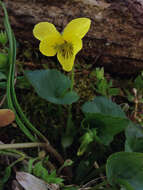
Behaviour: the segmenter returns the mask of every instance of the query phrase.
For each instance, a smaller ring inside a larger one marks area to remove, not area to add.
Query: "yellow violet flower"
[[[40,44],[39,48],[41,53],[47,56],[55,56],[57,53],[57,57],[60,63],[65,71],[71,71],[73,66],[76,54],[82,49],[82,39],[88,31],[90,27],[91,22],[90,19],[86,18],[77,18],[68,23],[68,24],[65,28],[61,34],[57,31],[54,25],[48,22],[41,22],[35,25],[34,29],[33,30],[33,34],[39,41],[40,39]]]

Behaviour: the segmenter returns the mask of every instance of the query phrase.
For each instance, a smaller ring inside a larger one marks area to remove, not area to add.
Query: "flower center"
[[[73,55],[73,47],[72,43],[66,42],[66,40],[63,44],[59,45],[58,45],[55,47],[59,53],[61,53],[62,56],[66,59],[71,58]]]

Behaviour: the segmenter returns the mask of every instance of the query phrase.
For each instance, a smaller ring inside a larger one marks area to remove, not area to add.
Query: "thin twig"
[[[20,149],[27,148],[42,147],[46,147],[46,144],[44,143],[40,143],[34,142],[36,143],[22,143],[8,144],[0,144],[0,150],[7,149]]]
[[[97,177],[99,178],[97,178],[92,180],[88,182],[79,189],[80,190],[91,187],[92,186],[96,184],[98,180],[103,179],[103,177]],[[105,176],[104,176],[105,179],[107,177]]]
[[[94,165],[94,166],[97,170],[98,169],[100,168],[97,162],[95,160]],[[103,181],[104,181],[104,175],[101,173],[100,172],[100,176]]]

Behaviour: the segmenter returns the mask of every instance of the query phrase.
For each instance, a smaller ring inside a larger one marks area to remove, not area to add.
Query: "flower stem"
[[[74,67],[72,68],[71,77],[71,85],[70,90],[72,91],[73,90],[74,82]]]
[[[72,103],[70,106],[69,104],[68,111],[68,117],[67,121],[66,134],[67,136],[70,132],[72,119],[72,112],[71,114],[72,107]],[[70,91],[74,90],[73,89],[74,83],[74,68],[73,66],[71,73],[71,82]]]

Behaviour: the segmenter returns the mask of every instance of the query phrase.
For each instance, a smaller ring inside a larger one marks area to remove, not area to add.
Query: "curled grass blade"
[[[47,145],[46,146],[47,151],[51,153],[59,162],[59,163],[63,164],[64,162],[63,158],[62,157],[56,150],[56,149],[51,146],[47,138],[39,131],[34,127],[26,117],[21,108],[17,100],[14,86],[15,74],[16,53],[16,41],[10,25],[8,17],[8,14],[4,4],[0,0],[0,5],[1,5],[4,11],[4,20],[5,30],[6,30],[9,42],[9,54],[8,52],[9,60],[9,72],[7,84],[7,100],[9,108],[13,110],[16,116],[16,121],[18,125],[23,132],[30,140],[34,142],[37,141],[37,138],[31,134],[30,130],[36,134],[38,136],[45,141]]]
[[[7,97],[8,107],[13,110],[16,116],[16,121],[18,125],[20,128],[24,133],[31,141],[35,141],[35,138],[31,133],[25,126],[21,120],[17,113],[17,109],[16,111],[15,106],[12,98],[14,94],[14,90],[12,93],[12,89],[14,88],[14,82],[15,64],[15,60],[14,62],[16,55],[16,43],[14,39],[12,30],[11,29],[8,17],[7,11],[5,7],[4,3],[0,2],[1,7],[2,6],[4,13],[5,17],[4,18],[4,22],[5,30],[6,30],[9,42],[8,63],[9,61],[9,73],[7,83]]]

